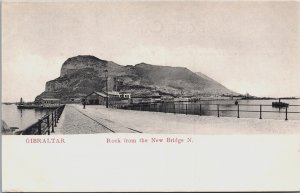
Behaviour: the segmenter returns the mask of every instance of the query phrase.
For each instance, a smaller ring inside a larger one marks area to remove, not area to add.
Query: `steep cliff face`
[[[54,80],[47,81],[45,91],[35,98],[37,100],[42,97],[53,97],[68,101],[73,98],[78,98],[86,95],[93,91],[97,91],[104,90],[106,81],[104,71],[108,70],[109,75],[108,82],[108,86],[109,90],[114,90],[131,92],[132,94],[157,93],[164,95],[168,95],[179,96],[183,91],[185,95],[207,95],[236,94],[210,78],[200,73],[197,74],[186,68],[178,67],[159,66],[142,63],[132,66],[123,66],[110,61],[102,60],[93,56],[77,56],[68,59],[63,63],[60,76]]]
[[[69,75],[77,71],[85,69],[90,69],[96,71],[102,68],[105,68],[108,61],[102,60],[93,56],[76,56],[78,57],[73,57],[68,59],[64,62],[62,66],[61,71],[60,77],[62,77],[66,75]]]

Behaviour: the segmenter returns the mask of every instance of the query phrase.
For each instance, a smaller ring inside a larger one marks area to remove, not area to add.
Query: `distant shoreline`
[[[210,100],[209,97],[203,97],[202,101],[210,101],[227,100],[280,100],[278,99],[287,100],[299,100],[300,98],[300,97],[253,97],[245,98],[247,97],[243,98],[231,98],[233,99],[228,98],[224,98],[220,97],[221,98],[216,97],[212,97]],[[9,105],[16,104],[19,102],[2,102],[2,104]],[[200,99],[201,101],[201,96]],[[234,97],[236,97],[235,95]]]
[[[9,105],[13,104],[17,104],[17,102],[2,102],[2,104]]]

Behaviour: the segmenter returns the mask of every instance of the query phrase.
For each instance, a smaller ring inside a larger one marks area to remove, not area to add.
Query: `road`
[[[125,110],[117,109],[106,109],[105,106],[95,105],[87,105],[85,110],[81,105],[71,105],[67,104],[59,122],[58,127],[54,129],[56,134],[83,134],[106,133],[131,133],[174,134],[208,134],[212,135],[227,134],[300,134],[300,121],[294,120],[285,121],[281,120],[247,118],[219,117],[190,115],[167,113]]]
[[[133,133],[140,132],[126,127],[114,122],[107,119],[103,119],[101,116],[97,116],[97,114],[92,114],[88,112],[90,111],[85,109],[81,109],[77,106],[71,105],[66,105],[63,113],[62,114],[58,124],[56,128],[55,129],[55,134],[81,134],[104,133],[114,133],[118,132],[127,133]]]

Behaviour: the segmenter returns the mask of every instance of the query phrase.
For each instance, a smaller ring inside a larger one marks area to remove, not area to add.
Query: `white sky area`
[[[251,95],[260,96],[300,96],[299,38],[300,2],[202,2],[80,2],[66,3],[59,2],[37,3],[3,3],[2,8],[2,101],[19,101],[21,96],[27,101],[31,101],[39,94],[44,91],[46,82],[59,77],[62,64],[68,58],[79,55],[93,55],[101,59],[113,61],[122,65],[134,65],[141,62],[157,65],[176,66],[186,67],[195,72],[202,72],[232,90],[244,94],[248,91]]]

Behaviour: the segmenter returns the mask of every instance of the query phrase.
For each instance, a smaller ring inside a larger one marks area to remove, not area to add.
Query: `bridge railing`
[[[207,115],[221,117],[234,117],[241,118],[239,117],[248,118],[255,118],[252,116],[247,116],[251,113],[256,113],[257,118],[262,119],[266,114],[275,113],[284,114],[284,120],[289,120],[289,114],[295,114],[300,113],[299,111],[293,111],[288,109],[297,107],[297,109],[300,105],[289,105],[288,107],[276,108],[279,110],[272,110],[272,105],[260,104],[236,104],[238,105],[232,104],[212,104],[190,103],[180,102],[174,103],[166,102],[164,103],[142,103],[126,105],[119,105],[115,106],[116,108],[130,110],[145,111],[160,112],[167,113],[197,115],[202,116]]]
[[[34,123],[28,127],[24,129],[14,132],[15,135],[50,135],[50,133],[54,133],[55,132],[54,129],[56,127],[60,117],[64,109],[65,105],[63,105],[54,110],[50,113],[44,116]]]

